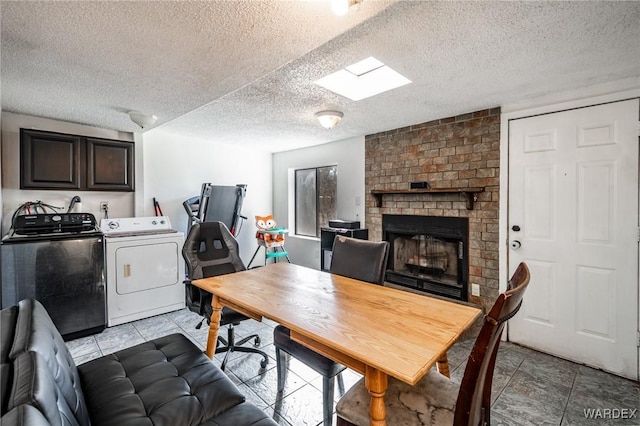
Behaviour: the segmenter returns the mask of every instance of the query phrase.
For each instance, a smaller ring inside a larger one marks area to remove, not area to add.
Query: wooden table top
[[[292,264],[282,262],[242,272],[196,280],[192,283],[219,297],[224,305],[240,310],[258,319],[265,317],[290,328],[293,339],[312,347],[317,351],[362,373],[365,366],[373,367],[408,384],[415,384],[456,341],[481,313],[479,309],[452,302],[372,284]]]

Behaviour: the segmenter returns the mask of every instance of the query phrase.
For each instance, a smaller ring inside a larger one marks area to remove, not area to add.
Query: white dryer
[[[107,326],[112,326],[184,308],[185,304],[185,287],[183,283],[185,276],[185,265],[181,253],[184,242],[184,234],[172,229],[169,218],[164,216],[101,219],[101,229],[104,235],[105,253],[106,284]]]

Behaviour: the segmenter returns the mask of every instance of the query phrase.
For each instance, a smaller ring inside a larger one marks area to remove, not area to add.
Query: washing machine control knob
[[[61,220],[61,216],[57,215],[55,215],[51,217],[51,220],[55,222],[60,222]]]
[[[116,221],[112,221],[108,223],[108,227],[111,229],[117,229],[119,227],[119,223]]]
[[[153,225],[157,225],[157,221],[155,220],[154,220],[150,223]]]

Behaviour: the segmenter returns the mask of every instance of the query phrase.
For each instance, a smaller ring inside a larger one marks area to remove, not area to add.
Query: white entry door
[[[512,341],[552,354],[633,379],[638,381],[638,238],[638,141],[639,100],[635,99],[513,120],[509,121],[509,269],[512,274],[519,262],[526,261],[531,271],[532,279],[524,299],[522,311],[510,321],[509,336]]]

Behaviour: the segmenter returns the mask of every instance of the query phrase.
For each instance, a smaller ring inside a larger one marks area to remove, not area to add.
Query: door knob
[[[519,249],[521,246],[521,242],[517,240],[512,240],[510,244],[510,247],[515,250]]]

